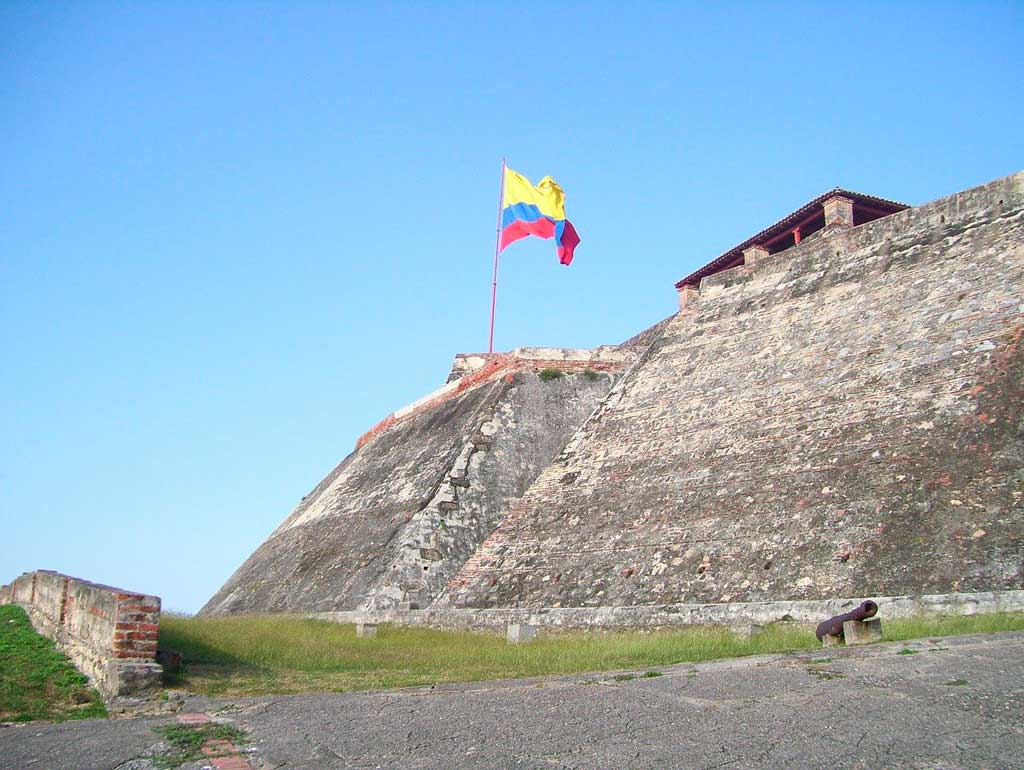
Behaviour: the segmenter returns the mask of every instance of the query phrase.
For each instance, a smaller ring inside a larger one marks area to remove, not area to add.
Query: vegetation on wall
[[[24,610],[16,605],[2,605],[0,609],[0,721],[63,720],[106,716],[106,710],[97,692],[89,686],[87,677],[76,670],[70,660],[56,649],[54,642],[38,634],[34,631]]]

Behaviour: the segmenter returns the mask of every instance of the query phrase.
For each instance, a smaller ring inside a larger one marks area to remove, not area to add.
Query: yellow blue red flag
[[[500,249],[504,249],[509,244],[531,235],[543,238],[552,238],[556,240],[558,257],[561,264],[569,265],[573,259],[575,247],[581,242],[575,229],[566,217],[564,203],[564,192],[551,176],[546,176],[535,186],[524,176],[506,167],[503,182],[503,205],[501,217]]]

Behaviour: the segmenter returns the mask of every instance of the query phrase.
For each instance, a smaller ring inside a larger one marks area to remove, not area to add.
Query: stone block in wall
[[[40,570],[35,573],[35,587],[32,605],[38,616],[34,621],[34,626],[42,634],[52,638],[63,622],[67,595],[68,577],[51,571]]]
[[[134,699],[151,697],[161,689],[162,681],[163,667],[155,662],[116,661],[109,664],[109,668],[105,677],[108,691],[112,692],[117,699],[130,698]]]
[[[34,573],[24,573],[13,581],[11,585],[11,590],[12,602],[20,604],[32,602],[32,597],[34,582]]]

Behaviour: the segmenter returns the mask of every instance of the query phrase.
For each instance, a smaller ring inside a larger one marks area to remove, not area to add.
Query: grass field
[[[61,720],[106,716],[106,711],[98,693],[89,687],[87,678],[76,670],[68,658],[56,650],[53,642],[37,634],[32,628],[24,610],[14,605],[2,605],[0,609],[0,721],[27,721],[44,719]]]
[[[207,695],[245,695],[360,690],[451,682],[630,669],[640,671],[652,667],[720,658],[820,648],[811,627],[788,623],[770,626],[748,640],[739,638],[726,628],[708,627],[659,632],[571,633],[546,635],[525,646],[506,645],[504,636],[381,626],[375,639],[356,639],[354,626],[283,616],[258,616],[231,618],[194,618],[166,615],[161,619],[160,646],[182,652],[187,663],[183,672],[168,678],[168,685]],[[883,621],[886,640],[895,640],[1024,629],[1024,613],[950,617],[934,617]]]

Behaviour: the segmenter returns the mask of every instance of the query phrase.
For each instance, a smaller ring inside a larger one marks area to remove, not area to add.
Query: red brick
[[[158,640],[159,634],[153,631],[115,631],[114,636],[115,641],[129,640],[130,641],[137,641]]]
[[[153,641],[126,642],[122,641],[115,644],[114,647],[115,650],[130,651],[134,651],[142,653],[155,651],[157,647],[157,642]]]
[[[224,756],[230,754],[236,754],[235,748],[231,742],[227,740],[218,739],[205,742],[202,747],[202,752],[208,756]]]
[[[152,622],[157,619],[154,613],[132,612],[122,612],[117,615],[118,622]]]
[[[119,604],[118,608],[119,612],[130,612],[153,613],[159,612],[159,607],[157,606],[140,604]]]
[[[211,721],[211,719],[207,714],[195,712],[197,713],[184,713],[178,715],[177,719],[180,723],[189,724],[196,724],[207,723]]]
[[[234,756],[212,759],[210,764],[217,770],[251,770],[251,766],[247,760],[238,755]]]

